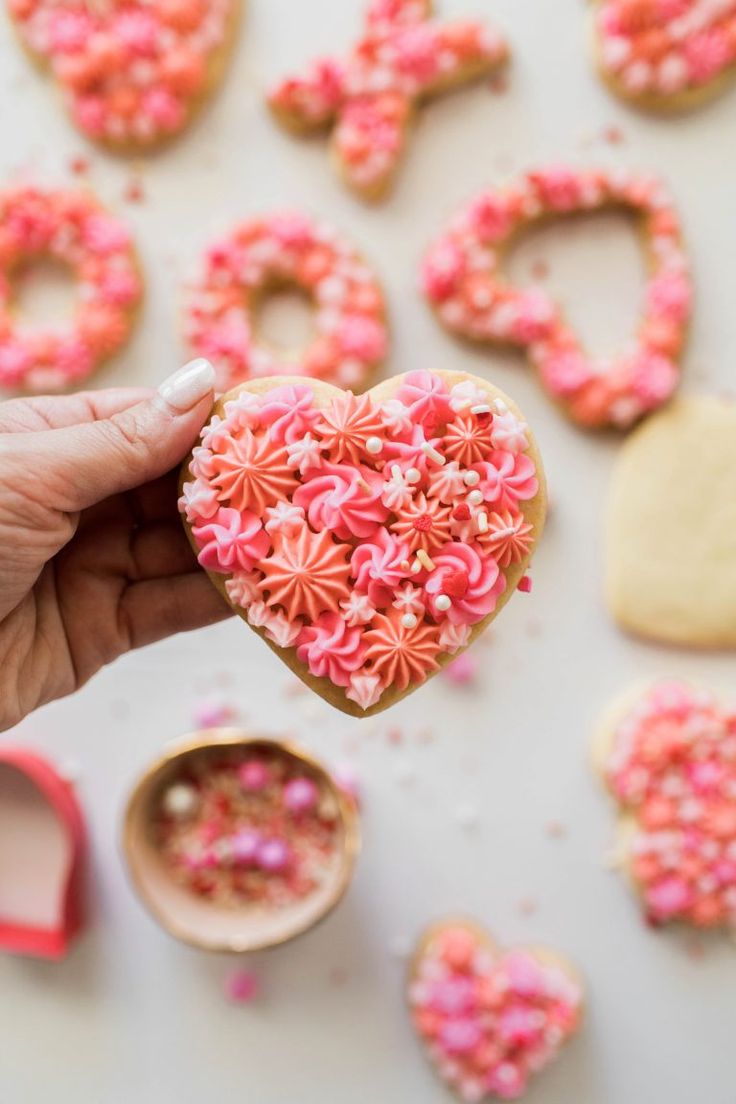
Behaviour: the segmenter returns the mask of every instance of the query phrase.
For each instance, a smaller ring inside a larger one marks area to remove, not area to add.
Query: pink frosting
[[[263,529],[260,519],[254,513],[228,508],[220,508],[212,519],[204,524],[193,527],[192,532],[200,547],[198,558],[200,564],[207,569],[215,572],[228,574],[237,571],[250,571],[260,559],[266,555],[270,546],[269,538]]]
[[[505,577],[494,560],[483,556],[474,546],[452,541],[432,557],[434,568],[428,575],[424,583],[427,605],[435,619],[439,621],[446,619],[455,624],[474,624],[486,617],[494,610],[499,596],[503,593],[506,583]],[[448,610],[444,611],[437,608],[437,597],[444,594],[452,599]]]
[[[406,573],[401,565],[407,561],[409,554],[408,546],[381,528],[370,542],[358,545],[351,559],[351,573],[354,578],[357,590],[366,594],[376,606],[389,606],[393,600],[394,592]]]
[[[481,478],[478,488],[483,494],[486,501],[494,504],[515,506],[518,501],[525,501],[534,498],[538,491],[539,485],[534,464],[527,454],[515,454],[501,450],[494,450],[486,461],[482,461],[472,466],[472,470],[477,471]]]
[[[303,484],[298,488],[293,497],[294,504],[303,508],[312,527],[318,530],[326,529],[332,531],[341,539],[346,539],[352,535],[362,539],[371,538],[389,515],[381,500],[383,486],[380,478],[370,471],[345,465],[325,464],[318,469],[306,473]]]
[[[349,628],[344,619],[337,613],[322,613],[315,623],[302,629],[297,641],[297,654],[299,659],[308,665],[310,672],[317,677],[327,677],[334,685],[345,687],[349,685],[352,673],[361,668],[365,646],[362,642],[362,634],[359,628]]]
[[[319,411],[314,407],[314,397],[311,388],[301,385],[288,385],[271,390],[265,397],[260,407],[261,423],[269,428],[272,441],[292,443],[311,430],[320,417]]]
[[[425,371],[415,371],[407,374],[395,396],[409,408],[412,421],[427,426],[432,430],[438,425],[446,423],[452,419],[453,415],[448,388],[444,381],[432,373]]]

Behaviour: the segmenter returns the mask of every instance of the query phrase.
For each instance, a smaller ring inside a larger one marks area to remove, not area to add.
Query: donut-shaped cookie
[[[224,391],[249,378],[295,373],[362,391],[388,352],[388,334],[384,298],[377,278],[363,258],[333,228],[292,211],[244,221],[207,250],[201,274],[189,292],[185,321],[185,336],[194,354],[208,358],[216,366],[218,390]],[[314,338],[305,349],[284,352],[258,339],[255,316],[260,302],[272,292],[293,287],[306,293],[314,308]]]
[[[366,200],[380,200],[390,188],[404,152],[417,107],[428,98],[500,68],[508,59],[509,50],[499,31],[471,19],[442,25],[432,20],[433,0],[371,0],[367,11],[364,35],[346,58],[324,58],[315,62],[304,74],[281,81],[269,95],[269,104],[277,120],[287,129],[301,135],[332,127],[332,154],[338,172],[348,186]]]
[[[736,61],[736,0],[596,0],[594,23],[596,60],[602,76],[618,95],[650,110],[678,110],[696,106],[715,95],[731,81]]]
[[[133,151],[157,145],[183,130],[222,74],[234,32],[239,0],[126,0],[125,4],[71,0],[6,0],[23,43],[31,55],[51,71],[74,123],[87,137],[122,151]]]
[[[725,927],[736,934],[736,712],[721,705],[710,693],[675,680],[660,682],[633,696],[606,719],[596,746],[597,765],[619,807],[619,831],[616,858],[637,892],[649,923],[657,927],[677,920],[701,928]]]
[[[682,247],[678,216],[661,183],[651,176],[554,168],[530,172],[506,188],[485,191],[459,213],[427,253],[422,266],[423,290],[441,322],[454,334],[479,342],[516,345],[524,348],[546,391],[573,421],[584,426],[625,428],[669,399],[678,384],[678,358],[684,344],[692,299],[688,263]],[[511,286],[502,271],[503,258],[519,233],[542,220],[604,209],[622,209],[636,218],[647,257],[649,272],[642,319],[636,336],[616,357],[595,359],[587,353],[556,302],[541,290]]]
[[[136,309],[142,292],[142,282],[128,229],[116,218],[102,208],[90,192],[58,190],[43,191],[29,186],[0,191],[0,388],[32,392],[65,389],[86,378],[125,344],[130,334]],[[54,327],[25,329],[13,315],[13,276],[24,264],[42,256],[51,257],[69,268],[79,284],[78,305],[71,323]]]

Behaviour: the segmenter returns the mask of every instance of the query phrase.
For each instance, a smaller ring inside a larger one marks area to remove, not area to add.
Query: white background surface
[[[138,206],[123,202],[131,167],[86,148],[0,19],[0,167],[4,180],[25,172],[43,183],[64,180],[71,155],[89,154],[94,186],[136,229],[149,284],[144,318],[130,350],[99,377],[99,383],[155,383],[182,360],[177,338],[179,284],[210,237],[238,217],[289,203],[327,216],[363,247],[386,283],[396,339],[387,371],[453,366],[486,374],[518,399],[540,439],[556,507],[536,563],[534,594],[517,596],[476,651],[482,674],[476,690],[457,689],[440,677],[383,718],[362,723],[342,716],[309,695],[288,698],[286,669],[242,625],[230,623],[132,655],[98,677],[75,698],[47,707],[4,738],[40,748],[77,767],[94,843],[94,925],[70,959],[60,966],[0,959],[0,1102],[10,1104],[191,1104],[195,1102],[433,1104],[446,1099],[415,1046],[402,1003],[403,960],[397,955],[428,921],[459,910],[483,919],[502,942],[545,942],[571,956],[590,986],[586,1030],[529,1092],[529,1104],[732,1104],[736,949],[723,938],[694,943],[688,934],[648,932],[622,882],[601,863],[613,829],[613,812],[588,768],[588,746],[596,715],[635,678],[676,673],[726,689],[733,683],[733,658],[672,653],[623,638],[602,608],[600,513],[617,442],[584,436],[566,424],[546,401],[520,357],[471,352],[440,332],[416,292],[418,258],[456,204],[510,172],[550,160],[656,167],[669,179],[683,213],[698,286],[697,312],[686,367],[686,388],[730,389],[736,352],[736,220],[733,216],[735,90],[688,119],[658,121],[637,116],[607,96],[587,63],[584,4],[574,0],[443,0],[443,14],[490,16],[508,33],[516,55],[508,92],[501,96],[482,86],[439,101],[424,113],[393,199],[367,211],[337,185],[322,142],[297,143],[274,128],[263,107],[263,87],[321,52],[345,48],[357,33],[362,0],[251,0],[227,83],[193,132],[139,169],[147,199]],[[232,1008],[224,999],[221,982],[232,963],[179,946],[157,929],[127,888],[118,853],[119,824],[126,791],[164,742],[191,729],[194,706],[207,694],[238,704],[254,730],[292,734],[332,762],[352,760],[365,786],[364,851],[349,898],[322,927],[283,950],[257,958],[267,996],[257,1006]],[[519,248],[512,268],[523,279],[540,256],[552,266],[548,284],[571,304],[571,315],[602,350],[624,335],[635,320],[642,273],[635,238],[624,220],[601,218],[539,234]],[[457,814],[466,806],[479,813],[476,831],[462,829]],[[613,144],[602,136],[611,124],[622,128],[624,142]],[[555,819],[565,824],[566,836],[552,839],[545,827]]]

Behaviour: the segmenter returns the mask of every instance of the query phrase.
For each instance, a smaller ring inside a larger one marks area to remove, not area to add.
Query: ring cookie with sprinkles
[[[543,948],[520,948],[501,952],[479,925],[465,920],[449,920],[430,927],[421,938],[410,968],[408,996],[413,1026],[438,1076],[465,1102],[518,1099],[524,1095],[533,1076],[550,1064],[580,1027],[583,1013],[584,988],[576,971],[557,953]]]
[[[216,367],[218,390],[225,391],[251,377],[297,374],[321,379],[339,386],[363,390],[388,353],[389,339],[385,302],[380,284],[366,261],[332,228],[293,211],[247,220],[207,250],[201,275],[190,290],[185,319],[185,337],[194,355],[207,357]],[[314,308],[315,337],[306,349],[284,352],[259,340],[256,331],[257,306],[273,292],[293,287],[307,294]]]
[[[127,0],[123,3],[80,0],[7,0],[9,11],[27,51],[53,74],[74,123],[87,137],[122,153],[133,153],[156,147],[181,132],[206,100],[223,73],[234,38],[239,11],[239,0]]]
[[[657,928],[675,920],[703,929],[724,928],[736,934],[736,711],[724,709],[711,694],[678,681],[662,681],[629,697],[625,704],[615,707],[603,725],[595,747],[596,766],[621,810],[615,861],[627,875],[640,900],[648,922]]]
[[[485,191],[459,212],[425,255],[422,268],[423,291],[441,323],[452,333],[477,342],[523,347],[546,392],[572,420],[583,427],[624,429],[668,400],[679,382],[679,357],[684,346],[691,309],[692,291],[688,262],[682,246],[679,218],[661,183],[653,177],[630,173],[551,168],[529,172],[508,187]],[[643,315],[636,337],[615,357],[595,359],[586,352],[559,305],[541,289],[524,289],[511,285],[502,272],[503,259],[521,233],[540,221],[610,209],[620,210],[637,218],[649,268]]]
[[[269,94],[269,105],[275,117],[285,128],[299,135],[332,128],[332,152],[337,171],[348,186],[366,200],[381,200],[391,187],[404,151],[417,106],[430,97],[497,70],[509,59],[508,47],[499,32],[474,20],[443,24],[432,22],[432,0],[373,0],[368,7],[365,34],[346,59],[329,58],[316,61],[304,76],[286,78]]]
[[[678,111],[696,107],[714,97],[730,84],[736,71],[736,0],[597,0],[593,10],[595,53],[598,67],[603,78],[616,94],[646,109],[656,111]]]
[[[129,232],[122,222],[102,208],[92,194],[86,191],[44,190],[27,186],[0,190],[0,389],[30,392],[57,391],[78,385],[124,346],[129,339],[142,291],[142,279]],[[26,265],[45,256],[62,263],[75,275],[79,286],[78,305],[71,324],[42,328],[24,328],[13,314],[13,277]]]
[[[222,396],[182,472],[180,510],[198,560],[222,595],[300,678],[334,706],[354,716],[367,716],[389,707],[422,684],[471,643],[498,614],[516,588],[528,589],[527,568],[544,524],[546,498],[543,468],[534,438],[514,404],[493,385],[462,372],[418,371],[389,379],[360,398],[322,382],[295,377],[252,381]]]

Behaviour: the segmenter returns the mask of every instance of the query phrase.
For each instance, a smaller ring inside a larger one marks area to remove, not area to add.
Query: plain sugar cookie
[[[611,613],[622,628],[641,636],[671,644],[707,648],[736,648],[736,402],[722,398],[700,396],[679,399],[640,427],[622,447],[613,475],[608,506],[606,553],[606,596]]]

